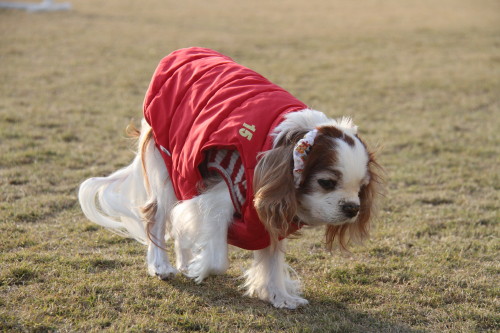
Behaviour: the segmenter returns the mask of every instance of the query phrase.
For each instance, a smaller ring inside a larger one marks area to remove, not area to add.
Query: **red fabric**
[[[258,153],[269,149],[273,146],[270,134],[286,113],[306,108],[304,104],[283,89],[269,81],[257,73],[236,63],[228,57],[209,49],[199,48],[189,48],[176,51],[162,59],[154,74],[144,100],[144,116],[152,128],[156,144],[165,148],[171,155],[160,149],[171,178],[176,195],[181,200],[189,199],[198,194],[197,189],[202,179],[198,166],[204,162],[206,152],[212,149],[235,149],[239,151],[244,165],[247,184],[246,200],[242,210],[241,218],[236,218],[229,228],[228,243],[246,249],[253,250],[265,248],[270,244],[269,236],[261,222],[253,206],[253,175]],[[251,141],[247,138],[251,133]]]

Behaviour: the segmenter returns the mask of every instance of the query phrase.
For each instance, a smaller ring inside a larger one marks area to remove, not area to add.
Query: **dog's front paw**
[[[296,309],[297,307],[307,305],[309,302],[305,299],[298,296],[284,295],[277,293],[271,293],[269,296],[269,300],[273,305],[273,306],[277,308]]]
[[[168,264],[162,263],[155,263],[157,264],[152,264],[148,265],[148,271],[151,276],[156,276],[160,279],[163,280],[167,280],[174,277],[178,272],[175,268]]]
[[[262,281],[248,280],[247,279],[247,283],[243,286],[247,288],[246,296],[256,296],[260,299],[264,301],[270,302],[274,307],[278,308],[295,309],[298,307],[303,306],[308,304],[308,301],[294,293],[289,292],[283,288],[280,288],[274,285],[265,285],[260,282]]]

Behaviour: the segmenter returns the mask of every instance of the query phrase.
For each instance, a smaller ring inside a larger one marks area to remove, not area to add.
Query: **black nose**
[[[352,202],[347,202],[349,203],[344,203],[342,206],[342,210],[345,215],[349,218],[353,218],[354,217],[358,214],[360,207],[360,205]]]

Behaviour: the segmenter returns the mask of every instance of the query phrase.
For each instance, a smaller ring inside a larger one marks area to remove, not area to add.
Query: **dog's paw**
[[[190,250],[181,249],[180,247],[176,246],[176,267],[178,271],[187,276],[188,274],[189,268],[189,264],[192,259],[192,255]]]
[[[289,295],[285,296],[278,293],[274,294],[273,293],[269,295],[269,300],[272,304],[274,307],[279,308],[291,309],[295,309],[301,306],[307,305],[309,302],[305,299],[298,296],[293,296]]]
[[[211,274],[221,274],[225,272],[228,268],[228,264],[227,259],[219,258],[220,260],[216,261],[207,259],[203,252],[191,260],[187,268],[187,272],[185,275],[193,279],[196,283],[200,283],[207,277]]]
[[[199,284],[207,277],[208,277],[210,273],[210,269],[206,261],[204,261],[202,257],[198,256],[193,259],[189,264],[187,268],[186,273],[185,275],[189,277],[190,278],[194,279],[195,282]]]
[[[148,271],[151,276],[156,276],[160,279],[163,280],[167,280],[174,277],[178,272],[179,271],[170,265],[163,263],[160,264],[152,264],[148,266]]]
[[[183,264],[181,265],[177,265],[176,267],[179,272],[187,276],[188,274],[188,266],[187,264]]]
[[[255,283],[255,281],[247,281],[246,285],[242,286],[243,288],[247,288],[246,296],[255,296],[264,301],[269,302],[275,307],[278,308],[295,309],[301,306],[307,305],[308,301],[294,293],[290,293],[283,288],[279,288],[275,286],[264,285],[260,283]]]
[[[189,265],[186,270],[185,275],[190,278],[194,280],[197,284],[200,284],[209,274],[208,270],[198,261],[194,261],[189,264]]]

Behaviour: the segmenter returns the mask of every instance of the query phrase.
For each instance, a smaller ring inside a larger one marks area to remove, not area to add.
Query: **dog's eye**
[[[328,190],[333,190],[336,188],[337,184],[338,183],[334,180],[330,179],[320,179],[317,182],[323,189]]]

